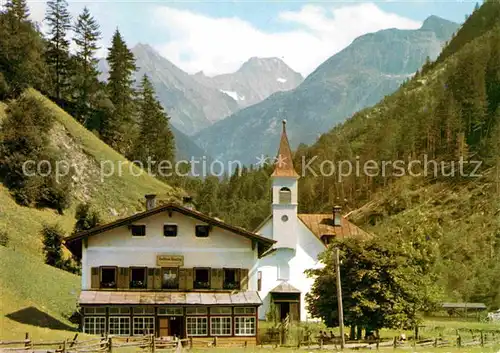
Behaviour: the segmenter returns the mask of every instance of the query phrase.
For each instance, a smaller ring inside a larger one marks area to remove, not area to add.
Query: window
[[[178,226],[177,225],[169,224],[165,224],[163,227],[164,236],[167,237],[176,237],[177,235]]]
[[[183,308],[181,307],[159,307],[158,310],[158,315],[178,316],[183,316]]]
[[[144,225],[131,225],[130,227],[132,235],[133,236],[145,236],[146,234],[146,226]]]
[[[178,268],[163,268],[162,271],[162,288],[165,289],[178,289],[179,287],[179,279],[178,272],[179,272]]]
[[[257,286],[257,290],[260,291],[262,290],[262,272],[260,271],[258,271]]]
[[[206,336],[207,334],[207,321],[208,321],[207,317],[187,317],[186,320],[186,331],[188,336]]]
[[[87,314],[105,315],[106,313],[106,308],[104,307],[85,307],[84,309],[84,313]]]
[[[289,188],[285,187],[284,187],[280,189],[279,194],[279,203],[282,204],[290,204],[291,202],[291,191]]]
[[[135,315],[140,314],[138,315],[153,314],[153,316],[155,312],[155,308],[153,307],[134,307],[133,310],[133,314]]]
[[[255,317],[235,317],[235,335],[238,336],[250,336],[255,335]]]
[[[95,335],[105,333],[106,327],[106,318],[104,317],[84,317],[84,321],[83,332],[89,334],[91,334]]]
[[[186,315],[207,315],[208,311],[209,310],[205,307],[187,307],[186,310]]]
[[[101,277],[100,284],[101,288],[116,288],[116,268],[114,267],[103,267],[99,270],[101,270]]]
[[[249,314],[255,314],[255,307],[235,307],[234,310],[235,316],[236,314],[240,315],[245,314],[251,315]]]
[[[133,334],[136,335],[150,334],[155,332],[154,329],[155,328],[154,324],[155,318],[153,317],[134,317],[133,320]]]
[[[109,314],[112,315],[129,315],[130,313],[130,307],[110,307],[109,310]]]
[[[204,268],[198,268],[194,269],[194,283],[193,285],[194,289],[210,289],[210,269]]]
[[[139,289],[137,288],[143,289],[147,288],[146,281],[147,278],[146,273],[146,268],[131,268],[130,271],[130,288],[132,288]]]
[[[231,290],[240,289],[240,270],[238,269],[224,269],[224,276],[223,289],[227,289]]]
[[[211,228],[207,225],[197,225],[195,228],[195,233],[196,237],[208,237],[209,235],[209,228]]]
[[[231,334],[231,317],[211,317],[210,320],[210,334],[213,336],[230,336]]]
[[[280,263],[277,268],[278,272],[278,280],[289,280],[290,276],[290,271],[289,264],[287,263]]]
[[[114,335],[124,335],[129,336],[130,334],[130,317],[126,317],[122,316],[123,317],[109,317],[109,334]]]
[[[232,312],[231,307],[212,307],[210,310],[211,314],[214,315],[219,315],[223,314],[227,315],[231,315]]]

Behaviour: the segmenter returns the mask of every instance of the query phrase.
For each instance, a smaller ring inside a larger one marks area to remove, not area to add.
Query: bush
[[[19,204],[26,206],[47,207],[55,209],[60,213],[69,206],[71,179],[71,172],[65,177],[57,179],[55,173],[39,173],[48,171],[49,166],[53,172],[58,156],[50,147],[49,133],[54,123],[55,118],[38,99],[28,96],[22,96],[17,100],[10,103],[7,110],[7,117],[2,126],[3,141],[0,146],[0,176]],[[37,173],[35,167],[40,161],[45,161],[43,170]]]
[[[7,231],[0,231],[0,246],[2,246],[7,247],[9,242],[9,237],[7,233]]]

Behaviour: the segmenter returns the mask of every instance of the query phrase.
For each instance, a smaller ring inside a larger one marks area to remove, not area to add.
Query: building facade
[[[272,212],[254,232],[230,225],[196,211],[186,205],[168,204],[156,207],[155,195],[146,195],[146,211],[65,238],[65,246],[82,261],[82,289],[79,299],[82,315],[82,330],[88,334],[139,335],[147,333],[159,336],[192,337],[194,341],[216,336],[220,345],[235,343],[256,344],[258,320],[264,320],[270,311],[280,320],[311,320],[304,300],[315,280],[306,276],[305,271],[322,265],[317,259],[332,237],[366,237],[366,233],[342,216],[340,208],[334,207],[331,214],[299,214],[298,185],[299,176],[294,168],[284,122],[277,162],[272,177]]]
[[[139,335],[152,332],[157,336],[170,336],[199,338],[218,337],[218,342],[244,342],[251,345],[256,342],[258,308],[262,302],[257,292],[258,282],[257,265],[259,257],[273,245],[274,241],[202,214],[188,207],[172,204],[155,207],[154,195],[147,195],[147,211],[71,236],[65,240],[65,244],[76,256],[81,258],[82,268],[82,291],[79,299],[82,315],[82,330],[88,334]]]
[[[258,261],[257,272],[261,279],[258,292],[263,301],[263,305],[259,307],[259,319],[264,320],[271,310],[275,311],[274,316],[283,321],[287,316],[292,320],[315,320],[308,313],[305,301],[305,296],[310,290],[314,282],[314,278],[307,278],[305,270],[321,267],[318,257],[332,238],[355,237],[368,237],[366,233],[342,216],[340,207],[332,207],[332,213],[326,214],[305,214],[299,213],[298,186],[299,176],[293,165],[292,155],[286,131],[286,126],[284,121],[277,158],[277,162],[272,177],[272,212],[254,232],[276,242],[270,251],[266,252]]]

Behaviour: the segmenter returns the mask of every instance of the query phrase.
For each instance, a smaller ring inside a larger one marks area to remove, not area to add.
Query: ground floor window
[[[246,336],[255,335],[255,327],[256,321],[255,317],[235,317],[235,335],[242,336]]]
[[[211,317],[210,320],[210,331],[212,336],[230,336],[231,334],[231,317]]]
[[[89,334],[100,334],[105,333],[106,329],[106,318],[104,317],[84,317],[84,323],[83,332]]]
[[[116,335],[130,335],[130,317],[109,317],[109,334]]]
[[[187,317],[186,320],[186,327],[187,335],[190,336],[207,336],[208,332],[208,327],[207,321],[208,321],[207,317]]]
[[[133,320],[133,334],[136,335],[150,334],[156,332],[154,331],[155,327],[154,323],[155,319],[154,317],[134,317]]]

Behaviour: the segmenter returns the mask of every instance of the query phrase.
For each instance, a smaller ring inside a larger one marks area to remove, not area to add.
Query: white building
[[[309,292],[314,280],[306,276],[303,271],[323,265],[317,261],[319,254],[324,251],[329,239],[333,237],[339,237],[366,236],[365,232],[341,216],[340,207],[333,207],[332,214],[302,214],[298,213],[299,202],[298,197],[298,184],[299,176],[294,169],[291,150],[288,141],[284,120],[276,166],[272,176],[272,212],[268,217],[254,232],[277,242],[260,258],[257,265],[259,282],[258,292],[264,304],[259,307],[259,319],[265,319],[272,302],[274,304],[278,317],[282,319],[289,315],[291,319],[304,321],[311,319],[307,311],[305,300],[305,294]]]
[[[82,289],[79,299],[82,315],[82,330],[88,334],[138,335],[153,333],[158,336],[194,337],[192,341],[207,345],[205,340],[216,337],[221,345],[256,345],[258,323],[257,309],[262,303],[257,291],[258,283],[256,265],[260,256],[272,246],[273,241],[241,228],[235,227],[196,211],[189,207],[175,204],[167,204],[156,207],[153,195],[147,195],[147,210],[143,212],[65,238],[65,244],[82,262]]]

